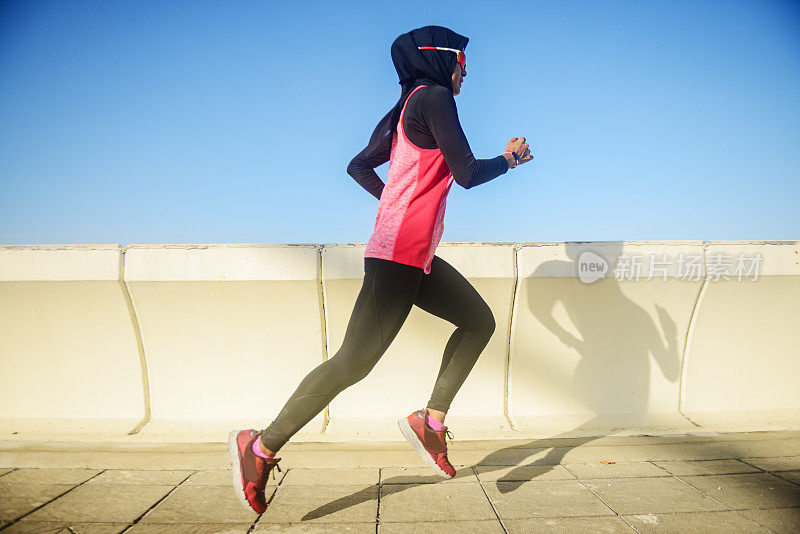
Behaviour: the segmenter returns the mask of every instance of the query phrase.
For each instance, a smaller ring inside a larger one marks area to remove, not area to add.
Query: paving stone
[[[311,466],[318,468],[400,467],[411,466],[425,466],[424,462],[415,451],[408,447],[409,450],[386,451],[334,450],[322,450],[285,452],[281,450],[282,468],[289,468]],[[458,463],[468,463],[465,461],[458,461]]]
[[[726,459],[722,460],[708,460],[686,461],[660,462],[653,462],[658,466],[664,469],[673,475],[679,476],[690,475],[725,474],[760,472],[760,470],[735,459]]]
[[[650,454],[656,453],[661,449],[675,449],[686,447],[686,444],[660,444],[648,447],[623,445],[617,446],[602,446],[566,449],[561,453],[563,457],[562,463],[567,465],[584,464],[596,464],[606,461],[610,461],[619,463],[624,462],[641,462],[649,460]]]
[[[125,523],[71,523],[49,522],[19,522],[4,530],[3,533],[16,534],[73,534],[116,534],[122,532],[129,525]]]
[[[259,523],[286,523],[317,522],[324,523],[343,522],[347,523],[368,522],[374,524],[377,514],[378,485],[306,486],[286,486],[281,485],[268,509],[262,516]]]
[[[565,464],[586,463],[599,463],[603,461],[628,462],[694,460],[734,458],[737,454],[729,443],[700,442],[702,443],[667,443],[648,446],[639,446],[589,447],[572,449],[565,454]]]
[[[63,534],[70,534],[74,532],[76,534],[117,534],[123,532],[128,526],[128,524],[122,523],[70,523]]]
[[[464,441],[451,451],[451,460],[468,464],[454,480],[439,479],[406,444],[304,443],[283,458],[294,457],[296,467],[284,479],[269,513],[283,512],[279,523],[260,518],[257,531],[306,532],[325,529],[375,532],[377,477],[359,478],[384,466],[381,504],[400,498],[406,509],[428,501],[437,504],[434,517],[452,521],[431,522],[431,529],[494,526],[496,517],[461,521],[463,510],[475,505],[452,506],[451,516],[441,512],[441,503],[460,498],[441,492],[476,485],[472,464],[490,497],[507,498],[506,509],[528,511],[547,508],[536,503],[536,485],[573,482],[576,475],[592,488],[598,483],[613,484],[596,490],[610,506],[623,502],[622,513],[647,517],[653,514],[661,520],[660,529],[717,530],[716,524],[735,532],[730,513],[688,512],[704,507],[703,492],[714,497],[774,531],[795,532],[800,521],[800,433],[755,432],[712,436],[610,437],[597,439],[514,440],[515,448],[498,441],[485,442],[481,448]],[[188,508],[197,518],[191,522],[176,518],[142,521],[131,532],[238,532],[257,518],[234,498],[227,456],[221,443],[218,449],[194,449],[187,453],[169,452],[176,449],[113,452],[84,446],[74,451],[0,449],[0,533],[49,529],[84,528],[83,532],[106,532],[128,524],[131,515],[138,517],[194,469],[201,469],[174,491],[220,489],[246,517],[229,524],[230,516],[203,523],[193,522],[212,512]],[[590,529],[582,527],[583,518],[546,517],[513,517],[504,521],[538,531],[573,525],[575,531],[600,530],[595,524],[615,528],[619,521],[605,505]],[[663,472],[656,478],[645,464],[649,462],[701,488],[695,495],[693,488]],[[166,486],[161,494],[146,499],[126,492]],[[17,518],[65,492],[69,493],[11,525],[6,512]],[[395,530],[409,524],[383,518],[382,525]],[[565,497],[552,497],[553,509],[565,508]],[[679,481],[691,496],[683,496],[668,480]],[[432,491],[430,499],[417,497],[420,488]],[[146,519],[157,513],[169,498],[148,513]],[[115,471],[86,480],[107,467]],[[92,487],[99,493],[76,498]],[[214,508],[223,499],[208,497]],[[652,486],[630,486],[647,480]],[[355,482],[341,473],[357,474]],[[617,463],[597,466],[602,459]],[[721,503],[712,510],[728,511]],[[109,520],[107,513],[125,517]]]
[[[787,439],[755,441],[750,440],[735,443],[737,452],[737,458],[754,458],[775,457],[800,456],[800,438]]]
[[[454,440],[448,443],[448,450],[456,451],[467,450],[478,450],[482,451],[486,454],[499,450],[542,449],[563,446],[577,446],[591,442],[601,444],[614,444],[612,443],[603,443],[602,438],[592,437],[590,438],[585,437],[581,438],[564,438],[512,439],[480,440]]]
[[[252,522],[246,523],[226,523],[193,524],[157,523],[140,523],[134,526],[125,533],[140,534],[246,534]]]
[[[728,534],[740,533],[744,534],[755,533],[763,533],[768,534],[769,530],[761,527],[752,521],[735,512],[729,511],[721,511],[717,512],[665,513],[623,516],[642,534],[653,533],[666,533],[683,534],[689,532],[694,532]]]
[[[285,475],[281,485],[305,485],[309,486],[326,485],[362,485],[377,484],[379,477],[379,468],[335,469],[321,469],[291,468]]]
[[[7,484],[67,484],[76,485],[81,483],[96,475],[101,470],[89,469],[67,469],[55,468],[51,469],[33,468],[23,468],[10,473],[0,478],[0,482]]]
[[[67,522],[120,522],[131,523],[171,490],[173,486],[117,486],[112,488],[102,485],[82,485],[26,517],[22,521]]]
[[[10,466],[38,468],[73,468],[146,470],[161,469],[168,470],[178,468],[192,470],[229,468],[230,464],[227,452],[196,453],[192,452],[143,452],[75,451],[66,453],[59,451],[22,451],[0,451],[0,462]]]
[[[381,484],[416,484],[477,482],[478,481],[471,467],[456,467],[456,476],[451,479],[445,479],[437,475],[428,467],[414,467],[410,468],[385,468],[381,470]]]
[[[649,462],[621,462],[623,463],[603,464],[567,464],[566,466],[569,471],[579,479],[614,478],[645,477],[654,477],[669,476],[669,473]]]
[[[742,461],[764,470],[767,471],[777,471],[800,470],[800,456],[788,456],[786,457],[756,458],[742,458]]]
[[[102,485],[170,485],[174,486],[180,483],[188,477],[192,472],[188,471],[152,470],[107,470],[87,483],[87,485],[101,484]]]
[[[619,517],[614,516],[610,517],[564,517],[503,520],[510,534],[527,534],[532,532],[577,533],[585,532],[611,534],[624,533],[628,534],[634,531]]]
[[[31,484],[10,484],[0,483],[0,520],[12,521],[42,505],[48,501],[72,489],[75,485],[65,485],[55,484],[51,485]]]
[[[210,486],[201,486],[180,486],[142,519],[141,523],[176,523],[180,524],[203,523],[252,523],[257,515],[250,509],[243,506],[237,498],[232,487]],[[267,494],[271,493],[270,487]]]
[[[500,534],[504,532],[502,527],[497,518],[493,520],[453,521],[428,521],[430,522],[419,521],[404,523],[387,523],[381,522],[378,528],[378,534],[405,534],[411,532],[415,534],[469,533],[472,534]]]
[[[475,467],[478,473],[478,477],[482,482],[511,481],[557,480],[574,480],[575,476],[568,471],[564,466],[558,465],[549,466],[543,465],[499,466],[491,466],[479,465]]]
[[[761,510],[743,510],[738,513],[758,523],[778,534],[797,534],[800,523],[800,508],[785,508],[781,509]]]
[[[225,470],[208,470],[200,471],[191,476],[183,485],[218,486],[232,486],[233,482],[233,477],[231,469]],[[281,477],[282,473],[276,473],[277,477]]]
[[[561,516],[606,515],[613,515],[612,511],[598,499],[577,480],[536,480],[528,482],[508,482],[486,483],[484,487],[499,516],[503,519]]]
[[[3,530],[4,533],[9,534],[68,534],[69,532],[67,528],[61,523],[41,523],[43,522],[26,523],[18,522]]]
[[[525,449],[513,450],[501,449],[476,460],[469,460],[481,465],[516,465],[531,464],[535,465],[580,464],[597,464],[604,461],[625,462],[643,462],[655,460],[667,461],[733,458],[739,454],[734,447],[738,442],[715,443],[711,442],[699,443],[664,443],[645,446],[639,445],[555,447],[550,449]]]
[[[675,478],[659,477],[650,478],[591,479],[585,482],[589,488],[593,491],[618,514],[642,514],[672,512],[712,511],[725,509],[723,506],[686,484]]]
[[[774,508],[800,506],[800,487],[767,473],[747,474],[696,476],[681,477],[688,483],[702,490],[712,497],[733,509],[764,508]]]
[[[550,461],[544,459],[547,453],[553,449],[539,448],[531,448],[529,449],[502,449],[486,453],[486,451],[463,451],[461,454],[462,458],[458,461],[480,465],[511,466],[517,466],[530,464],[535,461],[539,465],[556,465],[560,463],[561,457],[555,458]]]
[[[391,522],[407,522],[412,510],[414,517],[422,518],[431,517],[470,519],[497,519],[480,485],[476,483],[460,483],[458,484],[386,485],[381,487],[380,517],[381,524]]]
[[[375,523],[319,523],[315,522],[311,524],[265,524],[262,519],[257,525],[254,532],[261,533],[276,533],[301,534],[305,533],[322,534],[328,533],[333,534],[337,534],[342,532],[352,534],[375,534],[376,530]]]
[[[786,471],[776,472],[775,475],[790,482],[800,485],[800,470],[796,471]]]

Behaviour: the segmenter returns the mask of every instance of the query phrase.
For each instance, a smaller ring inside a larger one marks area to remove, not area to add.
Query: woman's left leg
[[[423,277],[414,303],[422,309],[453,324],[457,327],[447,343],[438,375],[427,408],[445,413],[449,410],[450,404],[493,334],[496,324],[490,308],[471,284],[452,266],[435,255],[431,267],[431,272]]]
[[[439,475],[445,478],[453,478],[457,472],[447,458],[446,429],[441,423],[455,395],[463,383],[494,332],[495,322],[490,308],[470,283],[455,269],[439,257],[434,257],[429,275],[423,275],[414,303],[422,309],[454,324],[456,329],[447,343],[434,389],[426,409],[417,411],[398,421],[401,431],[425,462]]]

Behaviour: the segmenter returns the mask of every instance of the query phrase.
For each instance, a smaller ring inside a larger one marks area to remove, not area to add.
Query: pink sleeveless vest
[[[414,89],[406,100],[399,119],[396,132],[393,136],[387,182],[381,195],[373,234],[367,245],[365,257],[379,258],[421,268],[428,274],[435,251],[443,233],[446,198],[453,181],[453,177],[440,149],[425,149],[417,147],[404,135],[403,118],[408,101],[415,92],[426,86],[422,85]]]

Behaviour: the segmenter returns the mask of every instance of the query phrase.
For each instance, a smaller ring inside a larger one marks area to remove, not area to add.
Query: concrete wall
[[[761,276],[756,282],[739,282],[735,279],[707,282],[698,304],[690,344],[686,351],[683,408],[698,423],[738,421],[758,426],[764,419],[791,420],[800,408],[800,262],[800,252],[797,245],[765,244],[719,243],[709,245],[706,250],[707,258],[759,254],[763,257]]]
[[[453,403],[448,421],[461,438],[538,436],[622,431],[674,432],[792,427],[800,425],[800,327],[800,248],[797,242],[615,242],[611,243],[493,243],[442,244],[437,253],[467,277],[492,308],[497,324],[495,334]],[[0,246],[0,437],[40,432],[113,437],[134,434],[137,439],[218,440],[231,426],[265,427],[305,374],[338,350],[363,277],[363,245]],[[395,419],[423,406],[428,399],[452,325],[415,308],[393,344],[368,377],[343,392],[299,433],[299,439],[397,439]]]
[[[631,425],[677,427],[692,425],[679,412],[681,362],[689,323],[702,282],[677,280],[675,265],[667,270],[666,277],[639,276],[639,280],[618,280],[614,277],[605,277],[586,284],[576,277],[577,262],[583,253],[595,253],[605,260],[611,270],[620,255],[647,259],[651,255],[673,257],[703,254],[703,243],[664,244],[616,243],[558,244],[522,246],[518,253],[519,289],[515,305],[510,366],[510,412],[518,428],[524,430],[540,427],[558,427],[565,415],[577,425],[605,428]]]
[[[324,360],[319,279],[319,246],[212,246],[184,247],[132,246],[126,250],[124,276],[139,322],[148,369],[151,421],[141,432],[148,433],[176,432],[206,434],[226,428],[233,419],[240,425],[262,427],[273,417],[306,373]],[[322,415],[309,423],[306,432],[320,433],[323,424]]]
[[[6,431],[21,431],[43,428],[56,432],[67,430],[126,432],[135,426],[145,415],[143,363],[137,341],[135,318],[121,280],[122,255],[119,246],[33,247],[5,247],[0,250],[0,428]]]

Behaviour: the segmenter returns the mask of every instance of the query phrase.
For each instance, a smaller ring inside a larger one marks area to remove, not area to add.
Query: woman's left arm
[[[347,172],[360,185],[368,192],[379,199],[385,184],[373,169],[390,160],[391,146],[391,137],[388,136],[383,140],[373,145],[368,146],[352,159],[347,168]]]

